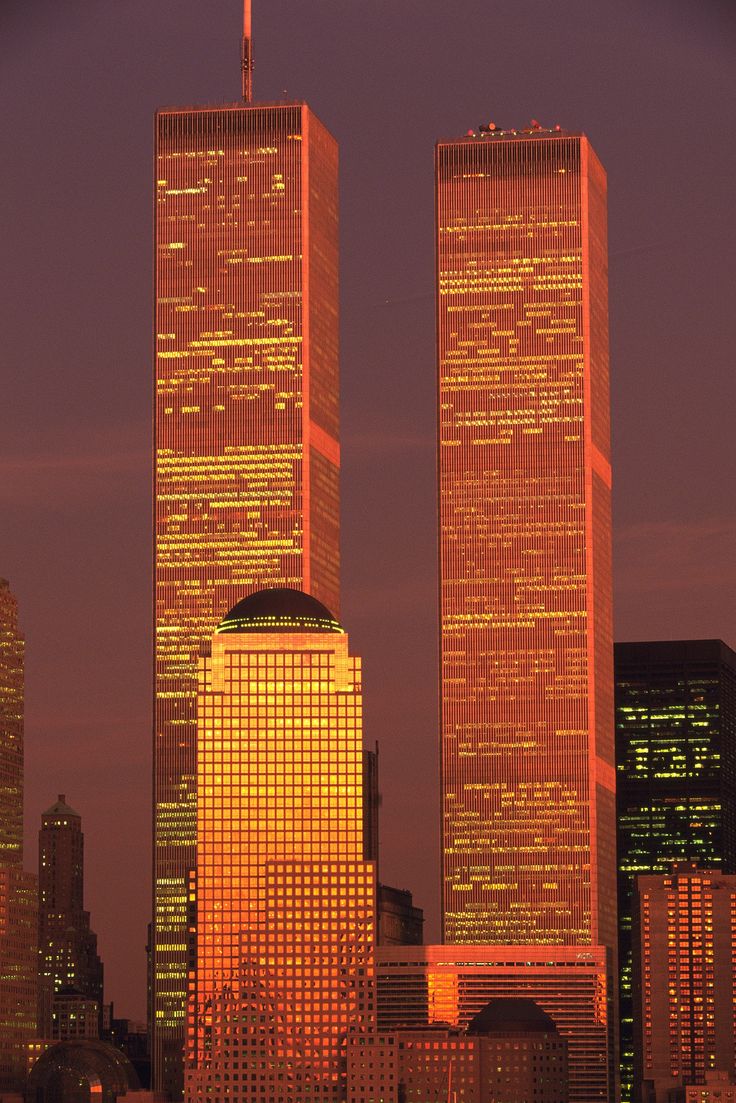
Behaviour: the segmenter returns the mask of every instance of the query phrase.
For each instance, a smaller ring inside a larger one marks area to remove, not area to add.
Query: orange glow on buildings
[[[186,1062],[186,1099],[212,1102],[271,1103],[345,1099],[346,1033],[366,1031],[375,1025],[373,965],[375,883],[374,864],[363,860],[363,773],[361,661],[348,653],[348,638],[329,612],[312,598],[292,590],[274,589],[251,595],[233,608],[212,637],[211,656],[201,659],[198,704],[198,765],[196,899],[196,966],[190,973]]]
[[[269,585],[305,588],[338,611],[339,585],[337,225],[337,152],[335,142],[305,104],[162,110],[156,120],[156,154],[155,641],[155,906],[153,952],[154,1067],[157,1087],[180,1090],[186,975],[186,879],[194,864],[196,782],[195,773],[197,656],[223,611],[245,594]]]
[[[616,938],[615,823],[611,598],[606,199],[606,175],[585,136],[535,129],[521,132],[488,133],[437,144],[436,164],[441,612],[441,736],[444,940],[456,944],[522,944],[614,947]]]

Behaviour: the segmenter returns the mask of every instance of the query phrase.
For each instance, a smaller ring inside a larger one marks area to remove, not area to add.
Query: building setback
[[[97,937],[90,927],[90,914],[84,908],[84,839],[81,816],[67,804],[65,794],[60,794],[57,800],[42,815],[39,836],[39,901],[38,914],[39,976],[39,1032],[42,1037],[51,1038],[54,1013],[54,996],[63,989],[73,989],[97,1003],[98,1017],[102,1013],[103,993],[103,964],[97,952]]]
[[[616,643],[615,648],[619,939],[622,1094],[624,1101],[631,1098],[634,1057],[631,979],[632,960],[631,923],[635,876],[669,871],[674,861],[694,861],[705,868],[736,872],[736,653],[719,639]]]
[[[670,1093],[690,1084],[704,1084],[707,1073],[716,1070],[734,1076],[736,1069],[736,876],[700,868],[694,863],[675,863],[671,874],[638,876],[636,883],[632,936],[633,948],[633,1021],[635,1044],[633,1099],[639,1103],[670,1103]]]
[[[375,940],[375,866],[364,859],[361,663],[349,653],[347,636],[332,614],[317,600],[301,592],[282,588],[262,591],[239,602],[220,623],[211,641],[211,654],[201,660],[198,702],[198,786],[195,909],[196,954],[190,975],[185,1088],[187,1103],[300,1103],[345,1100],[346,1036],[349,1030],[365,1033],[374,1027],[373,945]]]
[[[195,763],[197,657],[223,612],[245,594],[270,585],[306,589],[334,610],[339,611],[339,520],[337,214],[337,147],[332,137],[304,103],[163,109],[156,116],[155,409],[155,672],[154,797],[153,1056],[156,1088],[180,1093],[185,994],[187,874],[194,865],[196,794]],[[244,95],[250,96],[250,37],[244,38]]]

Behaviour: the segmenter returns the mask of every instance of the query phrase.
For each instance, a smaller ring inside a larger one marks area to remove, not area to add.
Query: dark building
[[[708,868],[732,872],[736,867],[736,653],[719,639],[622,643],[615,644],[619,945],[620,977],[622,1099],[631,1099],[634,1053],[632,1018],[632,899],[636,875],[668,872],[673,862],[693,860]]]
[[[389,1034],[352,1035],[347,1042],[348,1096],[350,1103],[395,1103],[461,1100],[465,1103],[569,1103],[568,1044],[551,1018],[534,1001],[523,998],[494,999],[471,1020],[466,1031],[445,1024],[401,1028]]]
[[[423,941],[424,909],[414,906],[412,894],[409,890],[398,889],[378,883],[377,896],[378,945],[421,945]]]
[[[25,1090],[26,1103],[112,1103],[129,1093],[140,1091],[140,1083],[133,1067],[123,1052],[99,1040],[85,1039],[73,1041],[61,1041],[47,1049],[38,1059],[31,1070]]]
[[[62,793],[56,802],[43,813],[39,841],[39,1029],[42,1036],[51,1037],[53,995],[63,988],[72,987],[85,996],[95,1000],[101,1014],[103,995],[103,966],[97,952],[97,937],[90,927],[90,914],[84,910],[83,893],[84,867],[84,840],[80,815],[66,804],[65,797]]]
[[[36,974],[36,933],[37,889],[35,877],[23,870],[23,766],[24,640],[19,628],[17,603],[6,580],[0,578],[0,1091],[16,1091],[25,1076],[27,1047],[36,1032],[37,979]]]

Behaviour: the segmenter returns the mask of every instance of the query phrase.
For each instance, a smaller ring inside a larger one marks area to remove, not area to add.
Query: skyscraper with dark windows
[[[498,131],[491,126],[462,139],[438,143],[436,151],[436,238],[439,399],[441,738],[444,939],[451,943],[615,944],[615,789],[612,674],[606,192],[606,175],[586,136],[533,126],[523,131]]]
[[[52,1038],[55,993],[71,989],[80,995],[96,1002],[99,1016],[103,1009],[103,965],[97,951],[97,937],[90,925],[90,913],[84,909],[84,839],[81,816],[67,804],[65,794],[60,794],[57,799],[42,815],[39,837],[39,902],[38,925],[39,960],[39,1032],[42,1037]]]
[[[20,630],[17,601],[5,579],[0,578],[0,1091],[16,1092],[22,1087],[25,1078],[28,1046],[37,1031],[37,884],[35,876],[23,870],[24,673],[24,639]]]
[[[631,1098],[635,1042],[632,1023],[632,906],[637,875],[668,874],[673,863],[693,861],[705,869],[736,873],[736,653],[722,641],[705,639],[616,643],[615,648],[619,935],[622,1090],[624,1100]]]
[[[155,310],[156,374],[155,441],[155,835],[152,964],[153,1057],[156,1087],[180,1092],[186,976],[186,885],[194,863],[196,792],[196,678],[198,654],[225,610],[248,592],[281,585],[307,590],[334,610],[339,611],[339,540],[337,150],[335,141],[305,103],[251,104],[249,6],[246,2],[243,56],[243,102],[216,108],[176,108],[159,111],[156,120]]]

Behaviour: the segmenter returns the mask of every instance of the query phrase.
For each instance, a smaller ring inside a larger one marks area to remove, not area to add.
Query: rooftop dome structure
[[[255,592],[237,603],[228,613],[216,628],[216,634],[231,633],[344,633],[343,628],[328,609],[315,598],[299,590],[287,588],[272,588]]]
[[[66,802],[65,794],[59,794],[56,802],[49,807],[42,815],[65,815],[77,818],[81,818],[79,813],[70,807]]]
[[[468,1024],[467,1033],[472,1035],[489,1034],[500,1032],[507,1033],[557,1033],[557,1028],[551,1017],[531,999],[521,998],[498,998],[490,1001]]]
[[[92,1039],[59,1041],[45,1051],[34,1064],[29,1075],[25,1093],[26,1103],[97,1103],[115,1103],[118,1096],[133,1091],[140,1091],[141,1085],[134,1068],[125,1054],[111,1045]]]

